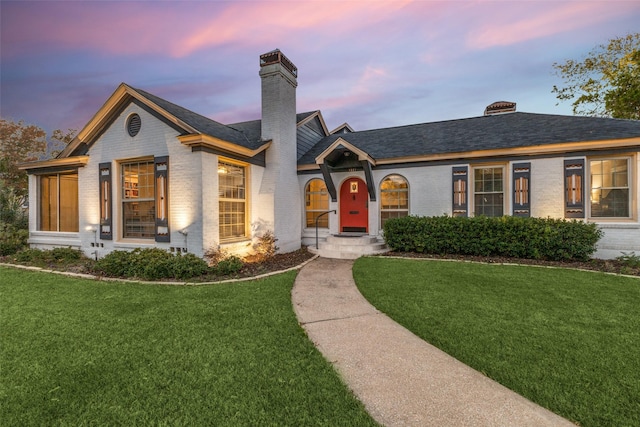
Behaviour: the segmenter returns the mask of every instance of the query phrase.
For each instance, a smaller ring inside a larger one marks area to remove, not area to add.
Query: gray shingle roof
[[[299,164],[315,164],[315,158],[340,137],[369,154],[373,159],[390,159],[402,157],[452,153],[478,150],[505,149],[558,143],[602,140],[640,137],[640,121],[604,118],[553,115],[516,112],[507,114],[491,115],[464,119],[427,123],[333,135],[323,139],[299,160]]]
[[[253,133],[245,133],[243,128],[235,128],[220,123],[201,115],[172,103],[145,91],[135,88],[136,91],[151,101],[177,118],[181,120],[201,133],[221,139],[251,149],[256,149],[264,143],[260,139],[259,130],[257,136]]]

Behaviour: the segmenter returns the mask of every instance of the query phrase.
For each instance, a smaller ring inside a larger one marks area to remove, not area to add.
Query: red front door
[[[342,184],[340,192],[340,232],[359,232],[366,233],[368,226],[368,190],[365,182],[358,178],[349,178]]]

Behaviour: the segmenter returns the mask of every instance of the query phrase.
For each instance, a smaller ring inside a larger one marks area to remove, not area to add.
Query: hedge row
[[[572,220],[545,218],[526,218],[506,216],[495,218],[480,216],[471,218],[442,216],[438,217],[424,217],[411,216],[386,220],[384,227],[384,235],[387,245],[395,251],[437,254],[488,256],[496,256],[563,261],[570,260],[588,260],[595,250],[597,241],[601,238],[602,232],[595,224]]]
[[[132,251],[113,251],[97,261],[94,266],[94,272],[114,277],[134,277],[147,280],[170,279],[179,279],[183,280],[208,274],[219,275],[227,275],[237,273],[243,266],[242,260],[234,256],[230,256],[217,262],[214,266],[209,267],[204,260],[190,253],[174,255],[162,249],[156,248],[148,248],[142,249],[138,248]]]

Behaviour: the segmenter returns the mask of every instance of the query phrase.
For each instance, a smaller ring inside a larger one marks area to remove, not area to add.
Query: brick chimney
[[[263,140],[272,140],[271,146],[266,151],[266,164],[260,188],[258,214],[261,220],[260,225],[265,230],[256,230],[258,235],[270,228],[278,240],[277,245],[282,253],[299,249],[301,245],[302,226],[301,199],[297,176],[296,107],[297,67],[282,53],[277,49],[260,56],[260,68],[262,103],[261,131]]]

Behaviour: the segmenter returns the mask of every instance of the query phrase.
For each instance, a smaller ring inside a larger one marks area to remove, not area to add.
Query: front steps
[[[325,258],[348,259],[356,259],[362,256],[379,254],[384,253],[389,251],[384,242],[378,241],[377,236],[364,235],[357,233],[345,233],[341,234],[328,236],[325,241],[320,241],[317,249],[313,246],[309,246],[308,250]]]

